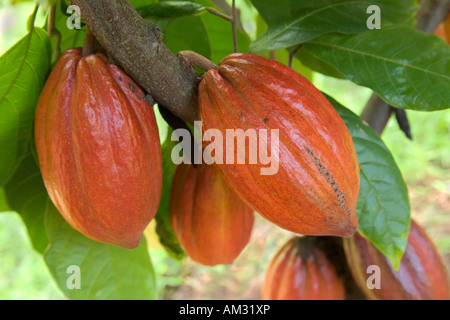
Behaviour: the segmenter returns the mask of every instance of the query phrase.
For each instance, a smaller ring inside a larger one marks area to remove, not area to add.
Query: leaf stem
[[[231,19],[233,37],[234,53],[238,52],[237,34],[237,30],[236,26],[237,16],[235,4],[235,0],[232,0],[232,21]]]
[[[61,33],[56,29],[55,24],[56,9],[56,5],[51,5],[50,10],[48,18],[47,33],[48,33],[50,37],[54,37],[56,39],[56,43],[52,53],[52,64],[57,61],[60,55],[60,53]]]
[[[231,13],[232,15],[231,16],[224,14],[213,8],[207,8],[206,10],[210,13],[220,17],[230,22],[231,22],[232,27],[233,39],[234,52],[238,52],[237,35],[236,30],[237,18],[237,14],[235,6],[235,0],[233,0],[232,3]]]
[[[39,6],[38,2],[35,6],[34,10],[31,15],[28,19],[27,24],[27,28],[29,32],[32,32],[34,28],[34,24],[36,17]]]
[[[233,19],[234,18],[230,16],[222,13],[217,10],[213,8],[207,8],[206,10],[210,13],[231,22]]]
[[[300,45],[299,45],[291,51],[289,51],[289,60],[288,65],[291,69],[292,67],[292,63],[293,59],[297,52],[301,49],[302,45],[301,43]]]

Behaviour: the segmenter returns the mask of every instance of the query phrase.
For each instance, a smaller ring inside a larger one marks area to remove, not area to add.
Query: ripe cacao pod
[[[35,138],[38,157],[45,185],[51,199],[61,214],[72,227],[88,237],[100,242],[117,245],[126,248],[134,248],[139,244],[144,230],[157,211],[162,187],[162,161],[160,141],[155,116],[152,108],[145,101],[143,92],[125,72],[111,62],[100,52],[82,57],[80,48],[66,50],[61,56],[51,73],[40,96],[36,111],[35,126]]]
[[[346,298],[345,291],[345,286],[342,280],[338,275],[333,264],[329,261],[324,252],[314,245],[314,240],[309,237],[293,237],[280,248],[270,262],[266,271],[262,291],[262,299],[269,300],[343,300]]]
[[[441,22],[435,32],[435,34],[444,39],[447,43],[448,44],[450,44],[450,12],[442,23]]]
[[[344,239],[344,248],[348,264],[354,279],[367,298],[375,300],[446,300],[450,298],[448,274],[445,266],[435,246],[422,227],[412,220],[406,249],[402,258],[399,269],[395,271],[390,262],[370,241],[357,233],[351,238]],[[372,265],[379,266],[379,273],[380,287],[369,289],[367,282],[370,274],[366,273],[367,268]]]
[[[262,163],[250,164],[228,163],[227,158],[239,157],[238,152],[226,145],[221,149],[225,152],[215,151],[216,165],[226,181],[237,194],[262,216],[280,227],[295,233],[314,235],[352,236],[356,231],[358,226],[356,212],[356,206],[359,190],[359,167],[353,141],[345,124],[336,111],[320,91],[310,82],[292,69],[278,62],[257,55],[237,53],[224,58],[217,69],[209,69],[199,84],[199,111],[204,134],[210,129],[219,130],[225,137],[227,129],[246,131],[279,129],[279,154],[274,156],[280,165],[277,174],[261,174]],[[273,139],[264,137],[260,134],[268,149],[274,145]],[[258,141],[249,135],[248,145],[257,145]]]
[[[230,264],[236,259],[248,243],[250,238],[254,222],[254,213],[226,184],[215,167],[211,165],[202,165],[195,168],[191,165],[181,164],[177,169],[173,178],[170,207],[170,215],[171,223],[178,240],[185,250],[187,255],[193,260],[201,264],[211,266],[219,264]]]

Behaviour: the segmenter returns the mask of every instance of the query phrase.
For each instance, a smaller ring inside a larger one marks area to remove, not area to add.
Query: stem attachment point
[[[191,66],[197,66],[206,71],[210,70],[211,69],[218,69],[218,66],[215,64],[210,60],[196,52],[188,50],[179,51],[178,56]]]

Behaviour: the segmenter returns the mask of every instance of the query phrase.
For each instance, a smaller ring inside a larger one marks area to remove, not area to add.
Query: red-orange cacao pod
[[[277,173],[272,175],[261,175],[261,164],[230,164],[227,158],[231,152],[227,144],[223,149],[225,153],[218,155],[222,163],[216,164],[224,178],[234,191],[262,216],[280,227],[293,232],[308,235],[352,236],[358,228],[356,206],[359,190],[359,167],[352,138],[343,120],[322,93],[307,79],[292,69],[276,61],[255,55],[238,53],[229,55],[223,59],[217,69],[210,69],[202,79],[199,88],[199,111],[204,132],[210,129],[218,129],[225,137],[227,129],[259,130],[279,129],[279,168]],[[266,142],[269,150],[274,141],[267,137]]]
[[[442,38],[449,44],[450,44],[450,13],[448,13],[446,19],[441,23],[439,25],[435,32],[435,34]]]
[[[319,248],[314,245],[314,240],[309,237],[293,237],[280,248],[270,262],[266,271],[262,291],[262,299],[269,300],[344,300],[346,297],[344,284],[341,278],[337,274],[336,269],[326,256]]]
[[[158,207],[162,185],[162,160],[158,129],[153,109],[145,102],[142,90],[117,66],[109,62],[107,58],[100,53],[82,57],[80,48],[67,50],[62,54],[49,77],[40,96],[36,111],[35,126],[35,138],[38,157],[45,185],[51,199],[61,214],[72,227],[90,238],[100,242],[117,245],[126,248],[134,248],[139,244],[144,230],[156,213]]]
[[[423,228],[412,220],[406,249],[402,258],[399,269],[395,271],[390,262],[370,241],[357,233],[351,238],[344,239],[344,248],[349,267],[355,281],[367,298],[375,300],[446,300],[450,298],[449,283],[447,270],[437,249]],[[372,273],[367,271],[368,266],[379,266],[379,287],[369,288],[367,282]]]
[[[178,240],[185,250],[187,255],[193,260],[201,264],[211,266],[219,264],[230,264],[236,259],[248,243],[250,238],[254,222],[254,213],[227,185],[215,167],[211,165],[202,165],[195,168],[191,165],[181,164],[177,169],[173,178],[170,206],[170,215],[171,223]]]

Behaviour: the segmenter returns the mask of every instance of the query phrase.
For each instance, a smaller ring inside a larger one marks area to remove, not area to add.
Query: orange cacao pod
[[[406,249],[402,258],[398,271],[394,270],[389,260],[369,241],[357,233],[351,238],[344,239],[344,248],[348,264],[355,281],[367,298],[375,300],[436,300],[449,299],[449,283],[447,270],[435,246],[422,227],[412,220]],[[380,284],[379,289],[375,288],[370,289],[367,283],[369,276],[366,269],[372,265],[379,266]]]
[[[442,23],[441,22],[435,32],[435,34],[442,38],[449,44],[450,44],[450,12]]]
[[[294,237],[280,248],[270,262],[265,275],[262,291],[262,299],[269,300],[344,300],[346,297],[344,284],[342,280],[338,275],[334,267],[323,252],[319,248],[314,245],[314,240],[309,237]]]
[[[292,69],[278,62],[256,55],[239,53],[230,55],[222,60],[218,68],[209,70],[202,79],[199,88],[199,111],[204,132],[210,129],[219,130],[225,137],[227,129],[256,130],[278,129],[279,141],[279,155],[274,155],[280,166],[275,174],[261,175],[261,163],[251,164],[230,164],[227,159],[231,152],[228,144],[223,148],[224,152],[218,156],[222,164],[215,162],[223,177],[233,190],[256,211],[268,220],[282,228],[297,233],[308,235],[320,235],[351,236],[356,232],[358,225],[356,213],[356,206],[359,190],[359,167],[355,150],[350,134],[344,122],[322,93],[310,82]],[[274,141],[266,137],[267,149],[272,148]],[[249,145],[259,143],[249,136]],[[237,157],[239,153],[235,152],[230,158]]]
[[[45,185],[51,199],[66,221],[75,229],[94,240],[127,248],[134,248],[139,244],[143,231],[155,214],[158,207],[162,185],[162,160],[158,130],[153,110],[145,101],[143,91],[119,67],[109,62],[105,56],[99,53],[81,57],[81,49],[68,49],[63,53],[51,73],[42,92],[37,106],[35,122],[35,138],[39,162]]]
[[[193,260],[204,265],[230,264],[236,259],[248,243],[254,223],[254,211],[244,203],[238,197],[228,186],[222,178],[215,167],[211,165],[202,165],[195,168],[191,165],[181,164],[177,169],[173,178],[170,208],[170,214],[171,224],[180,243],[184,248],[188,256]]]

